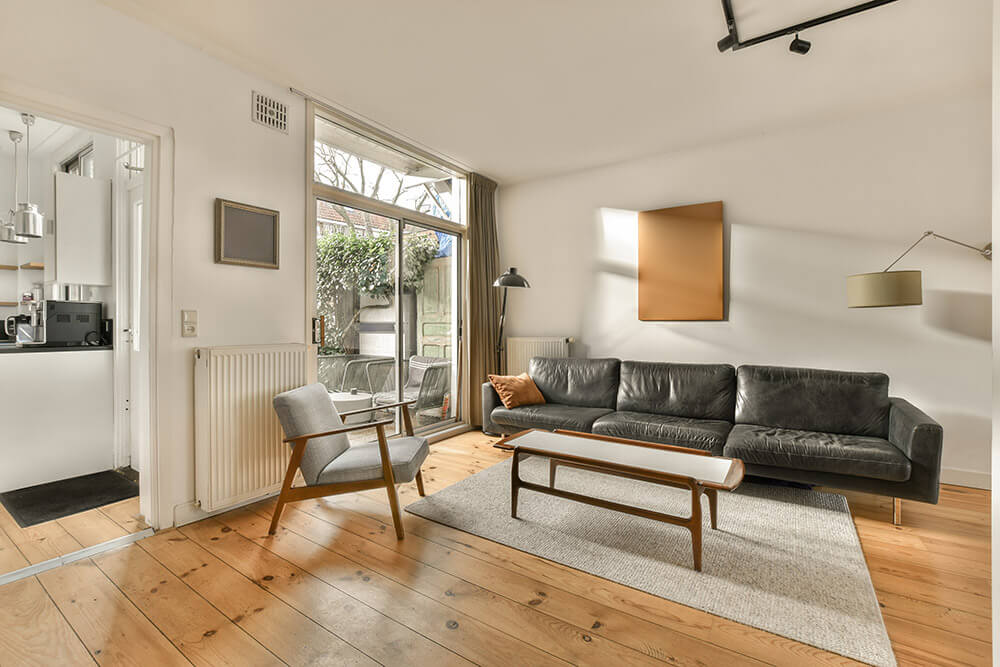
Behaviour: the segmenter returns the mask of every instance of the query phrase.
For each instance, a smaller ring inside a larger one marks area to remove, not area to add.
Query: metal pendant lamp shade
[[[515,267],[511,267],[494,281],[493,286],[497,287],[526,288],[530,288],[530,285],[526,279],[520,275]]]
[[[0,226],[0,241],[8,243],[23,245],[28,242],[27,238],[17,235],[13,223],[5,223]]]
[[[13,217],[16,234],[21,237],[38,238],[43,236],[44,223],[44,219],[35,204],[27,203],[20,203]]]
[[[859,308],[922,305],[922,276],[920,270],[907,270],[903,271],[885,271],[852,275],[847,277],[847,288],[848,308]]]

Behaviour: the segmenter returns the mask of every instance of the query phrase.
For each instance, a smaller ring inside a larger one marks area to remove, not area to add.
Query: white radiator
[[[196,351],[195,370],[195,411],[196,487],[197,501],[203,511],[214,511],[277,492],[280,488],[290,454],[290,448],[282,442],[282,431],[272,406],[272,398],[279,393],[306,383],[307,346],[302,345],[250,346],[202,348]]]
[[[511,337],[506,339],[507,359],[507,374],[516,375],[527,371],[529,362],[532,357],[540,357],[563,358],[569,356],[569,346],[573,339],[568,337]]]

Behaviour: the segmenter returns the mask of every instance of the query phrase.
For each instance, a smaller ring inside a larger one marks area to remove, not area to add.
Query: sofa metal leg
[[[901,498],[893,498],[893,525],[897,526],[901,525]]]

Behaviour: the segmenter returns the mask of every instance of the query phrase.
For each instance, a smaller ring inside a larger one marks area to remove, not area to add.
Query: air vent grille
[[[253,90],[252,97],[252,121],[268,127],[288,134],[288,109],[286,104]]]

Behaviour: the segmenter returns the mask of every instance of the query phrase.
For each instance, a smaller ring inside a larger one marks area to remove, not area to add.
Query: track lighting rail
[[[740,40],[736,21],[732,5],[732,0],[721,0],[727,26],[728,34],[717,42],[717,46],[720,52],[731,49],[735,51],[788,35],[794,35],[809,28],[844,18],[862,12],[892,3],[898,0],[871,0],[806,21],[773,31],[744,41]]]

